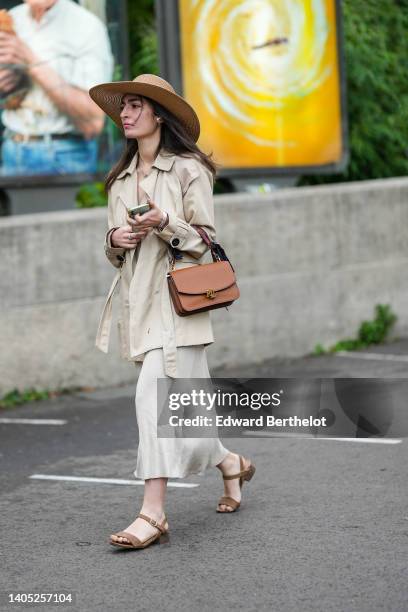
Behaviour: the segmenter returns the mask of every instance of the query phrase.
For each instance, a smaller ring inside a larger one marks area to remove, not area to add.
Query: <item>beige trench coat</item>
[[[169,224],[160,232],[154,227],[134,249],[113,248],[107,240],[110,229],[126,224],[126,208],[137,204],[137,185],[136,168],[138,152],[134,157],[128,167],[118,175],[108,194],[108,231],[105,238],[105,253],[111,264],[118,270],[108,294],[99,323],[96,340],[96,347],[107,354],[112,320],[112,302],[115,289],[119,283],[120,303],[118,325],[122,357],[130,361],[143,361],[146,351],[163,347],[166,376],[177,377],[176,348],[180,346],[203,344],[209,346],[214,340],[209,311],[181,317],[175,312],[169,293],[166,275],[170,267],[171,254],[169,244],[182,252],[182,259],[176,260],[175,269],[212,261],[207,252],[209,248],[190,224],[202,225],[211,238],[215,239],[212,173],[196,159],[178,156],[162,148],[155,160],[149,175],[140,182],[140,186],[146,194],[140,203],[146,202],[148,197],[169,214]]]

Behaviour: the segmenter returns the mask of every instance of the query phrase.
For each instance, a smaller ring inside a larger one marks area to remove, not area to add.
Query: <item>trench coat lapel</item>
[[[154,191],[158,173],[158,168],[152,167],[151,171],[147,177],[143,178],[140,182],[140,186],[146,194],[146,197],[144,196],[141,203],[143,203],[149,199],[154,201]]]
[[[118,196],[128,209],[129,208],[136,205],[137,201],[137,181],[136,168],[132,173],[127,175],[122,182],[122,186],[119,192]],[[158,169],[153,166],[149,175],[141,180],[139,185],[143,190],[145,194],[142,198],[140,204],[144,203],[149,199],[154,200],[154,191],[158,173]]]
[[[167,171],[171,169],[176,155],[169,152],[160,152],[153,163],[150,174],[139,183],[146,195],[139,204],[143,204],[149,198],[154,200],[154,194],[155,186],[159,169]],[[137,199],[137,187],[136,168],[138,160],[138,152],[136,152],[128,167],[121,172],[117,178],[123,180],[119,195],[126,206],[136,205]]]
[[[126,209],[136,205],[137,200],[136,187],[136,180],[134,174],[128,174],[121,181],[121,188],[118,194],[118,205],[120,208],[120,220],[121,224],[126,224],[127,211]],[[125,266],[127,267],[129,278],[131,277],[131,266],[134,253],[136,249],[132,249],[125,254],[129,254],[125,261]]]
[[[123,205],[127,208],[129,208],[136,205],[137,201],[137,181],[136,170],[124,178],[122,189],[120,190],[119,197]],[[140,186],[143,190],[145,195],[143,195],[141,200],[140,205],[146,203],[148,199],[154,200],[154,191],[158,173],[158,169],[152,166],[151,173],[140,182]],[[130,264],[132,264],[136,249],[135,247],[134,249],[130,250]],[[126,211],[124,207],[124,220],[126,220]]]
[[[132,160],[128,168],[121,172],[117,177],[120,181],[121,186],[118,192],[118,198],[120,201],[120,205],[129,208],[135,205],[137,198],[135,178],[133,173],[136,172],[137,155]],[[126,223],[126,209],[122,208],[121,216],[123,213],[123,223]]]

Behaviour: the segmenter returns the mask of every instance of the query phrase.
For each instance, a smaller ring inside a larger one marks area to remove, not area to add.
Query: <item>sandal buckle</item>
[[[155,527],[159,526],[158,525],[158,522],[154,519],[150,519],[150,524]]]

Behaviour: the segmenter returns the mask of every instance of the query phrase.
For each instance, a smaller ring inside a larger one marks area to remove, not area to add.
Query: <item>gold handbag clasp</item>
[[[215,297],[215,291],[212,289],[208,289],[206,292],[206,297],[210,299],[216,298]]]

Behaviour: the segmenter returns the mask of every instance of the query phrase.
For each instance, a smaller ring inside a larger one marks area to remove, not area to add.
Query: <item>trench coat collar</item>
[[[172,167],[176,155],[162,148],[156,157],[152,165],[154,167],[164,171],[169,171]],[[121,172],[117,177],[118,180],[124,177],[128,174],[132,174],[136,169],[139,153],[137,151],[130,163],[128,167]]]
[[[149,174],[138,183],[146,195],[141,199],[140,204],[146,203],[147,199],[154,200],[154,193],[159,171],[160,170],[169,171],[173,165],[176,155],[166,150],[162,149],[157,156],[152,165],[152,168]],[[138,152],[136,152],[128,167],[121,172],[117,178],[124,180],[119,181],[120,187],[118,195],[128,209],[138,200],[137,195],[137,187],[136,182],[132,177],[136,172],[136,167],[138,159]],[[132,250],[132,260],[134,252]]]

